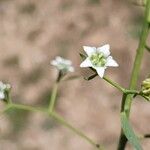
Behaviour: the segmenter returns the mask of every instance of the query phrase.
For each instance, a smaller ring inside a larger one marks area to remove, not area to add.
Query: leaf
[[[136,136],[128,120],[125,113],[123,111],[121,114],[121,125],[125,135],[130,143],[132,144],[135,149],[136,150],[142,150],[142,148],[137,137]]]

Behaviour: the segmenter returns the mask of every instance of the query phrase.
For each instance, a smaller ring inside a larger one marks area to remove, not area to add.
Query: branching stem
[[[53,112],[53,110],[55,105],[57,93],[58,87],[58,83],[55,83],[53,88],[50,100],[49,105],[49,113]]]
[[[40,112],[44,113],[53,118],[59,123],[66,127],[82,138],[84,139],[89,143],[99,150],[103,150],[103,149],[99,144],[95,143],[92,139],[87,136],[82,132],[78,129],[77,129],[70,124],[62,117],[55,112],[54,111],[50,113],[49,110],[50,109],[37,107],[25,105],[21,104],[11,103],[7,105],[6,108],[0,113],[3,113],[10,109],[17,109],[29,111],[34,112]]]
[[[148,0],[146,6],[144,22],[141,35],[139,45],[137,50],[135,59],[133,68],[131,77],[130,82],[129,88],[130,90],[134,90],[136,89],[137,81],[139,76],[140,68],[142,60],[145,47],[147,38],[148,37],[149,29],[149,23],[147,19],[148,15],[149,15],[150,5],[150,0]],[[126,114],[129,119],[130,112],[132,101],[133,96],[132,94],[130,95],[126,95],[126,97],[123,93],[122,106],[121,112],[122,111],[124,111]],[[123,132],[124,131],[121,131],[120,138],[118,146],[118,150],[124,150],[127,142],[127,140]]]

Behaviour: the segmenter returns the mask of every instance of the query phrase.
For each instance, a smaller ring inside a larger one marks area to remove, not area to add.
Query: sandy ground
[[[50,66],[50,62],[56,55],[60,55],[64,57],[72,60],[76,70],[75,74],[84,76],[91,73],[86,69],[82,70],[79,67],[81,60],[78,53],[82,51],[82,45],[100,46],[106,43],[111,44],[111,51],[114,57],[118,62],[120,66],[115,69],[111,68],[106,71],[107,76],[118,82],[125,87],[128,86],[136,48],[137,48],[143,13],[143,9],[125,2],[117,0],[33,0],[0,0],[0,76],[0,80],[7,81],[13,85],[12,93],[13,101],[30,105],[41,106],[47,107],[52,86],[56,78],[57,72],[55,68]],[[102,143],[108,150],[116,150],[120,129],[120,120],[119,115],[121,99],[121,93],[109,85],[104,81],[98,77],[93,80],[88,82],[81,78],[73,81],[69,81],[61,84],[59,88],[59,92],[56,110],[71,123],[92,138],[98,143]],[[84,150],[94,150],[94,148],[85,141],[68,130],[42,114],[36,113],[29,113],[22,111],[17,111],[11,110],[6,114],[1,116],[0,121],[0,150]],[[150,133],[150,104],[137,97],[134,102],[131,113],[131,121],[137,134]],[[149,74],[149,55],[146,51],[142,64],[141,73],[138,87],[140,87],[140,82]],[[150,142],[147,140],[143,140],[142,143],[144,150],[150,150]],[[127,149],[134,149],[129,144]]]

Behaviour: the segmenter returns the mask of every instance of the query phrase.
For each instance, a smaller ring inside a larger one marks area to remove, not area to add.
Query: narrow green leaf
[[[128,120],[125,113],[123,111],[121,114],[121,122],[122,128],[126,137],[127,137],[128,141],[132,144],[135,149],[136,150],[142,150],[142,148],[137,137],[136,136]]]

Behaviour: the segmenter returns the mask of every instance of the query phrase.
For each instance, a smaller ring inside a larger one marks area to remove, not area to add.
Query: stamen
[[[93,54],[90,58],[90,59],[93,65],[97,67],[101,67],[105,66],[106,62],[106,58],[104,57],[103,53],[97,53]]]

